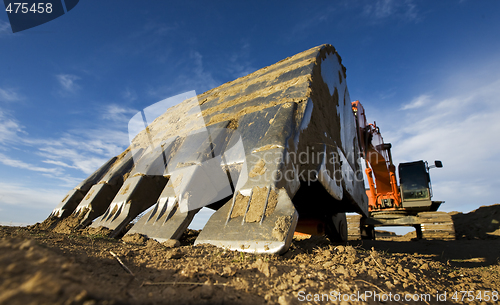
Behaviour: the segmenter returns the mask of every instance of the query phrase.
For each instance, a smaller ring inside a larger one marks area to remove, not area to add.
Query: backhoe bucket
[[[102,226],[114,230],[112,236],[119,236],[125,227],[138,215],[142,215],[126,234],[140,233],[159,241],[179,238],[202,207],[216,209],[194,244],[207,243],[235,250],[260,253],[284,253],[289,248],[300,214],[319,221],[326,221],[327,227],[333,228],[332,219],[342,218],[344,212],[357,212],[367,216],[367,202],[361,168],[356,127],[345,80],[346,76],[340,57],[332,46],[324,45],[306,51],[211,90],[197,96],[191,92],[164,100],[145,109],[132,118],[128,128],[134,136],[128,149],[135,151],[142,149],[142,153],[134,155],[134,166],[118,190],[106,185],[107,176],[102,175],[91,181],[95,184],[101,181],[81,203],[77,213],[85,212],[89,215],[82,223],[83,227],[104,210],[103,214],[92,223],[92,227]],[[127,172],[126,168],[112,171],[116,175]],[[176,106],[168,106],[173,100]]]

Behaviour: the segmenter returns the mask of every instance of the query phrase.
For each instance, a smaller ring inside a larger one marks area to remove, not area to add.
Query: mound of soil
[[[106,234],[92,234],[87,230],[71,230],[71,234],[64,234],[41,228],[39,224],[31,227],[0,227],[0,304],[251,304],[298,304],[302,303],[323,304],[329,301],[334,304],[355,304],[364,299],[367,304],[452,303],[452,295],[456,290],[460,301],[460,291],[473,291],[476,298],[478,291],[500,291],[500,239],[482,239],[447,241],[352,241],[347,244],[333,244],[323,237],[296,238],[286,255],[258,255],[229,251],[209,245],[192,246],[199,231],[188,230],[180,241],[156,242],[141,235],[128,237],[124,240],[109,239]],[[424,296],[426,301],[409,302],[402,299],[417,294]],[[438,301],[436,295],[447,292],[447,302]],[[483,300],[475,299],[471,304],[485,304]],[[366,299],[365,291],[376,295]],[[363,298],[352,301],[352,295]],[[338,301],[339,292],[345,300]],[[399,302],[394,301],[397,294],[401,298]]]
[[[468,213],[464,214],[460,212],[451,212],[452,217],[454,224],[457,238],[462,239],[500,239],[500,204],[496,204],[489,206],[482,206],[479,208]]]

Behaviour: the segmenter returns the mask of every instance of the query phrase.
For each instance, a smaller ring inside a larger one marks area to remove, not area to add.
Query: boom
[[[398,188],[395,171],[395,167],[392,160],[391,149],[392,145],[389,143],[384,143],[379,127],[377,127],[375,122],[372,124],[368,124],[363,106],[359,101],[353,101],[352,107],[356,120],[360,150],[366,162],[366,173],[370,189],[366,192],[369,200],[369,210],[376,210],[384,208],[401,208],[401,196]]]

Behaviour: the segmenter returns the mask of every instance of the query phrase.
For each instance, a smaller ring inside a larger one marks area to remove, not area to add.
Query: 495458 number
[[[30,8],[28,3],[8,3],[10,4],[6,7],[6,11],[10,13],[30,13],[28,12],[37,13],[52,13],[53,9],[52,8],[52,3],[33,3]]]

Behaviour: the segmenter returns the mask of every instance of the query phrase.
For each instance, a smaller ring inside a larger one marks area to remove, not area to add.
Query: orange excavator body
[[[375,122],[368,125],[363,105],[358,101],[353,101],[352,107],[357,129],[361,156],[365,159],[367,180],[369,187],[366,191],[368,199],[368,217],[360,216],[348,216],[349,239],[375,239],[375,227],[390,226],[411,226],[415,228],[417,238],[448,240],[455,239],[454,225],[450,215],[444,212],[437,211],[443,201],[433,201],[429,169],[436,167],[442,167],[441,161],[435,161],[434,165],[429,166],[427,162],[417,161],[402,163],[398,164],[399,186],[396,177],[396,168],[393,163],[390,143],[384,143],[380,131]]]
[[[369,200],[369,212],[384,209],[398,209],[402,208],[402,200],[396,178],[395,169],[392,159],[390,143],[384,143],[380,131],[375,122],[368,125],[364,108],[358,100],[352,103],[352,108],[356,118],[356,123],[358,130],[358,136],[360,143],[360,149],[366,163],[366,167],[365,171],[369,186],[366,192]]]

